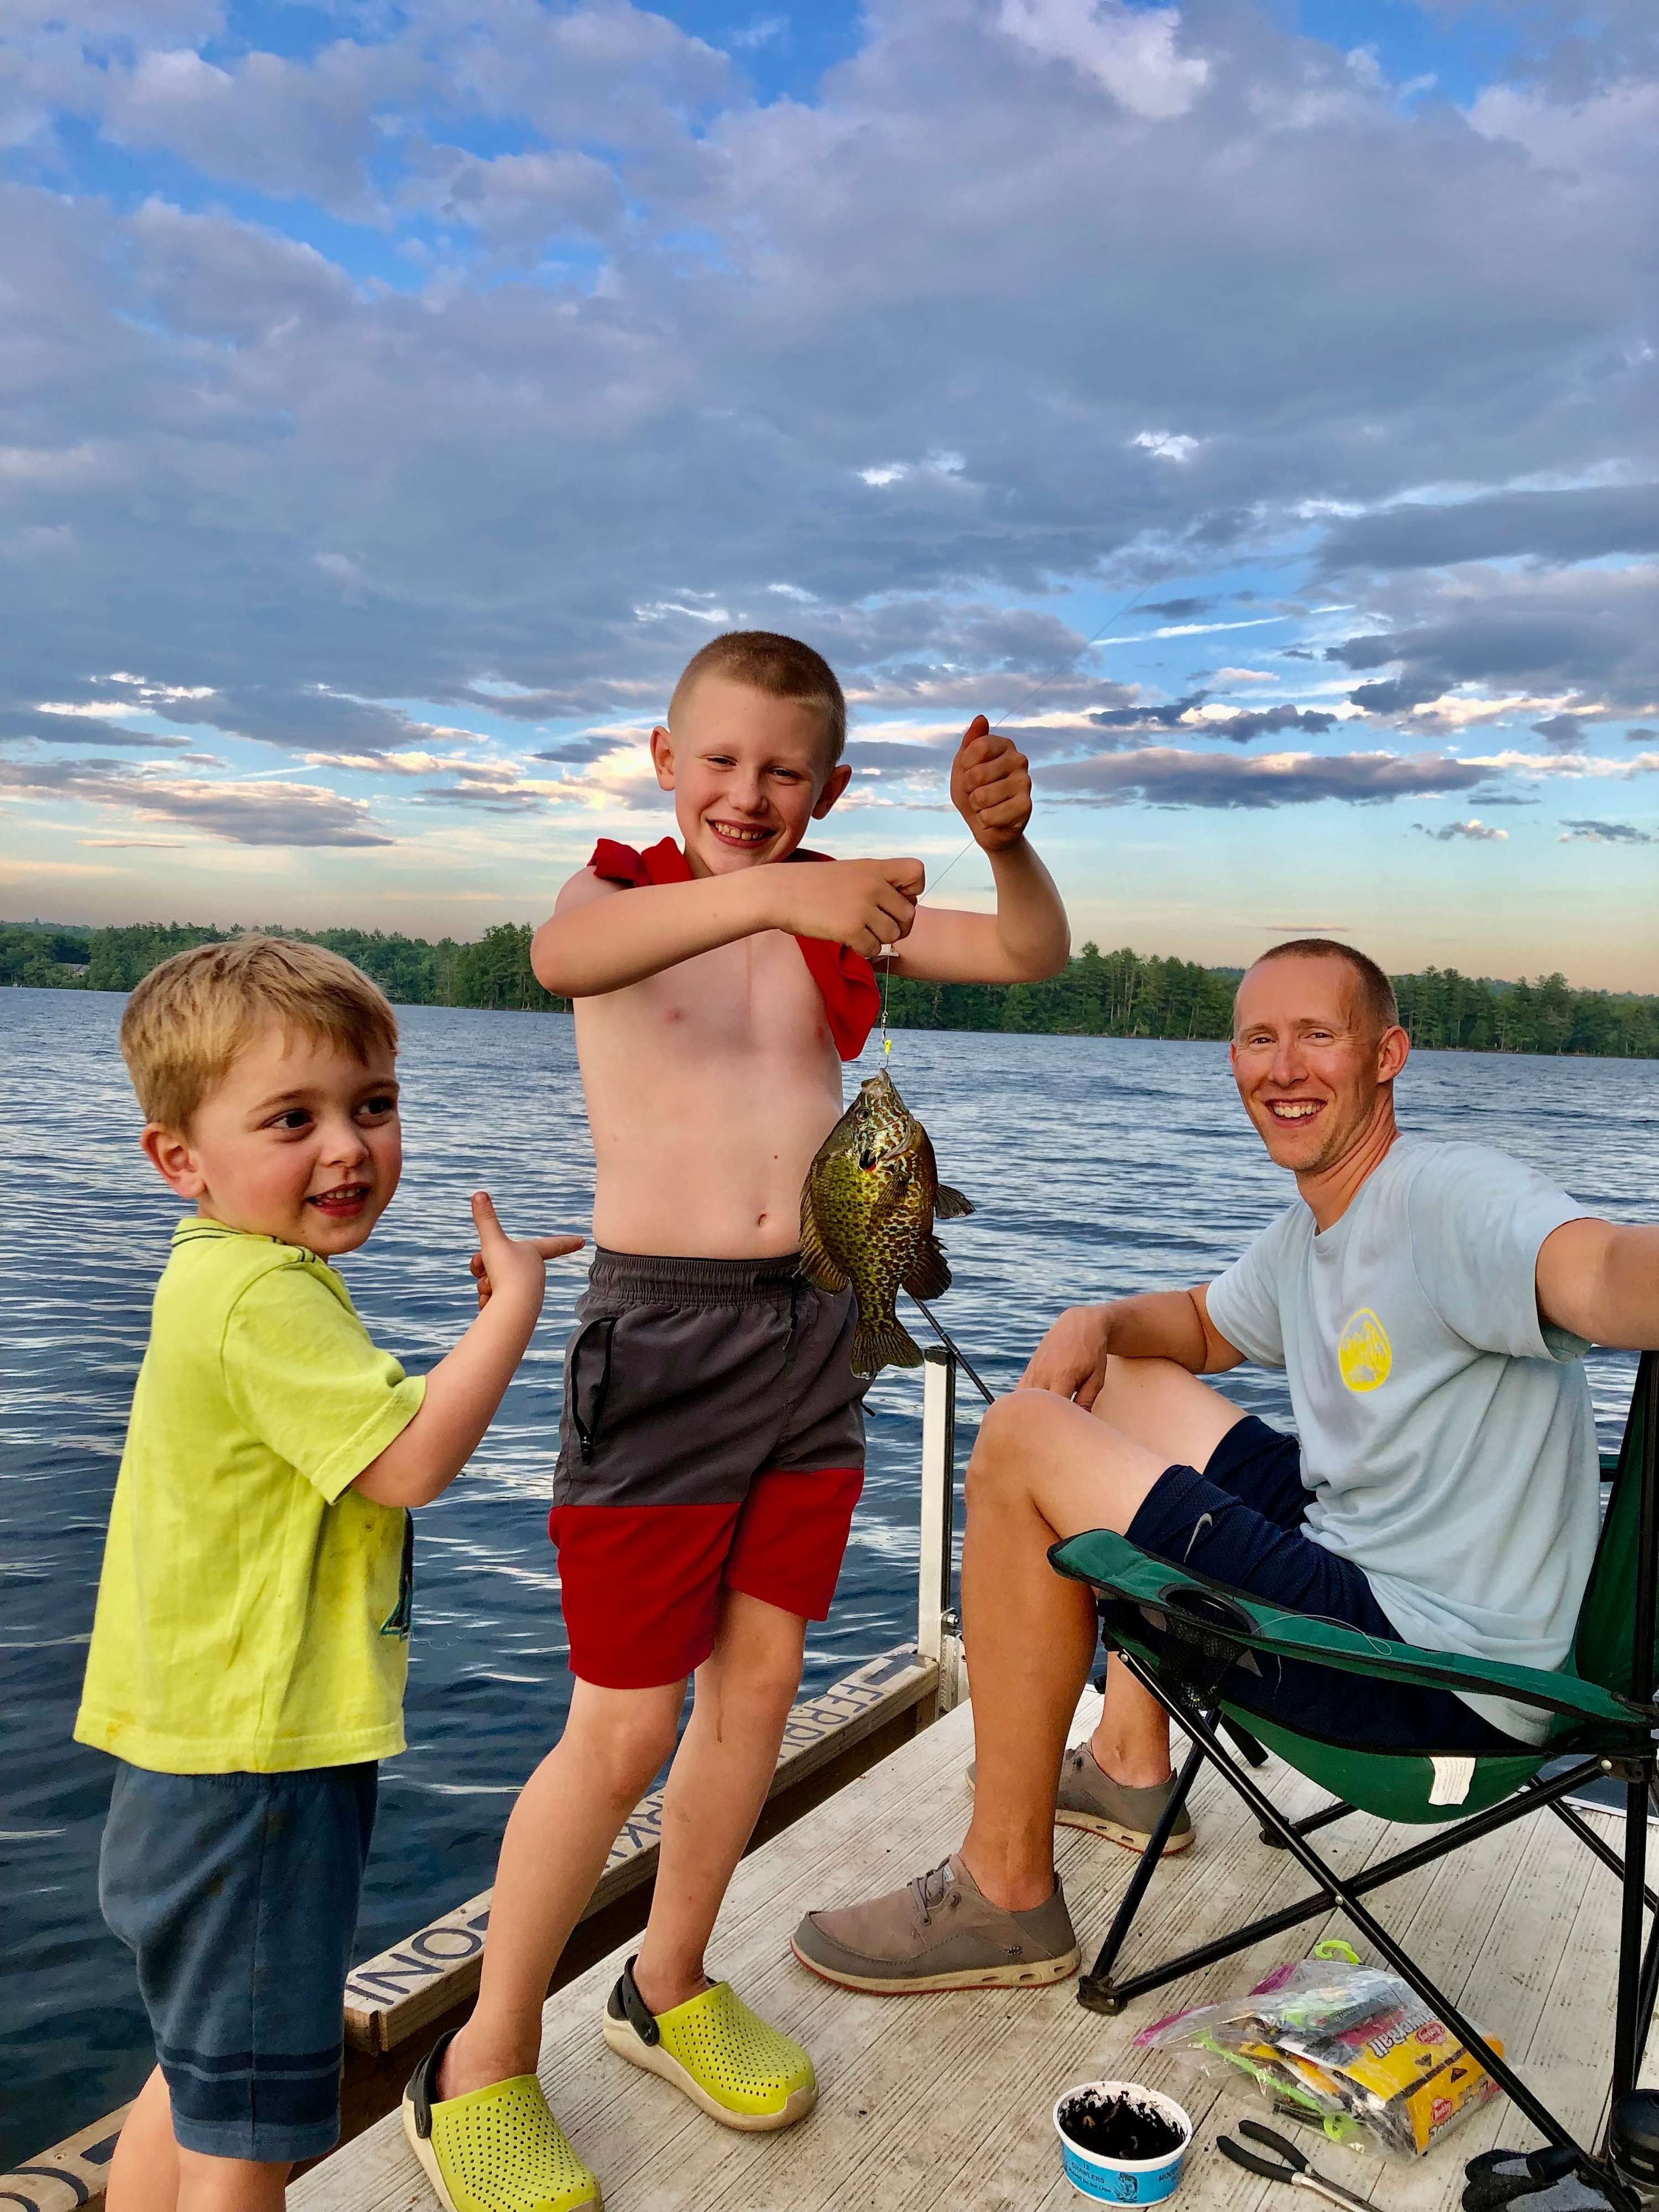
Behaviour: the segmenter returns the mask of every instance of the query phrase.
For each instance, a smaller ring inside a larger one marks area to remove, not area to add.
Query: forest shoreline
[[[1121,949],[1107,953],[1087,943],[1057,976],[1030,985],[936,985],[895,976],[888,992],[887,1020],[895,1029],[1094,1036],[1216,1042],[1229,1036],[1233,993],[1241,971]],[[1433,968],[1393,978],[1405,1027],[1421,1048],[1590,1057],[1659,1059],[1659,997],[1574,988],[1560,974],[1511,982]],[[355,929],[273,930],[335,949],[370,974],[395,1003],[532,1012],[567,1011],[568,1002],[542,990],[531,969],[532,926],[500,923],[469,942]],[[228,940],[240,931],[174,922],[82,930],[45,925],[0,923],[0,985],[127,992],[161,960],[197,943]]]

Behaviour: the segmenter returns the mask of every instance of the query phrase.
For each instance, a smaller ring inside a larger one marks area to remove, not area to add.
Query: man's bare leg
[[[1020,1911],[1041,1904],[1054,1892],[1053,1807],[1066,1731],[1097,1647],[1094,1601],[1087,1589],[1054,1574],[1046,1553],[1060,1538],[1103,1526],[1122,1532],[1170,1460],[1049,1392],[1021,1390],[989,1408],[981,1425],[967,1475],[967,1516],[962,1581],[964,1637],[972,1670],[977,1771],[974,1815],[961,1856],[982,1893],[997,1905]]]
[[[1054,1540],[1096,1528],[1125,1531],[1168,1462],[1060,1395],[1025,1388],[987,1409],[969,1463],[962,1589],[965,1644],[972,1679],[977,1775],[973,1819],[955,1865],[859,1904],[806,1914],[791,1941],[796,1958],[827,1979],[855,1988],[894,1993],[985,1984],[1041,1986],[1069,1975],[1079,1957],[1074,1930],[1054,1875],[1053,1838],[1055,1793],[1068,1726],[1097,1646],[1094,1601],[1086,1587],[1054,1574],[1046,1555]]]
[[[1173,1361],[1109,1358],[1105,1377],[1091,1413],[1124,1437],[1162,1455],[1164,1466],[1185,1464],[1202,1471],[1224,1435],[1244,1416],[1243,1410]],[[1134,1788],[1157,1786],[1170,1778],[1169,1719],[1164,1710],[1115,1657],[1109,1661],[1106,1699],[1089,1748],[1102,1771],[1118,1783]]]
[[[438,2089],[441,2100],[535,2069],[540,2049],[542,2007],[560,1954],[599,1880],[620,1827],[674,1747],[685,1681],[640,1691],[604,1688],[577,1680],[562,1737],[527,1781],[507,1823],[498,1864],[477,2007],[443,2057]]]
[[[671,1770],[665,1798],[659,1862],[650,1916],[635,1966],[635,1983],[648,2009],[661,2014],[708,1987],[703,1955],[724,1896],[764,1802],[800,1676],[805,1632],[803,1619],[742,1592],[725,1593],[714,1650],[696,1675],[693,1712]]]

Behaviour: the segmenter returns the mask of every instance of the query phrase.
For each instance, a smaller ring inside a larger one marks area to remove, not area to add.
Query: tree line
[[[1089,942],[1060,974],[1042,982],[1007,986],[927,983],[895,976],[889,988],[888,1018],[894,1028],[1218,1040],[1230,1035],[1232,995],[1241,971],[1138,953],[1127,946],[1108,953]],[[1434,968],[1394,978],[1403,1023],[1419,1047],[1618,1057],[1659,1058],[1659,998],[1572,988],[1560,974],[1510,983]],[[362,930],[279,931],[337,951],[375,979],[395,1003],[521,1011],[562,1011],[568,1002],[543,990],[530,967],[531,927],[502,923],[466,943]],[[228,940],[234,931],[174,923],[87,930],[0,924],[0,983],[126,992],[164,957],[201,942]]]
[[[434,942],[394,933],[342,928],[310,932],[271,927],[268,932],[319,945],[341,954],[371,976],[394,1003],[520,1011],[568,1010],[568,1002],[542,989],[529,962],[532,927],[506,923],[486,930],[481,939],[462,943],[447,937]],[[86,931],[0,925],[0,982],[126,993],[163,959],[201,943],[226,941],[240,932],[212,927],[173,923],[137,925]]]

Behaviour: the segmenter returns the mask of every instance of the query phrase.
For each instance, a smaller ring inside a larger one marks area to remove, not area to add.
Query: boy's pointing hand
[[[1032,787],[1028,759],[1006,736],[991,732],[986,717],[979,716],[969,726],[952,765],[950,789],[952,800],[981,848],[991,852],[1013,845],[1025,832],[1032,811]]]
[[[768,870],[768,891],[775,897],[777,910],[772,925],[793,934],[838,942],[871,959],[908,935],[926,881],[925,868],[920,860],[908,859],[839,861]]]
[[[471,1197],[471,1210],[482,1247],[470,1257],[470,1269],[477,1285],[478,1304],[481,1311],[496,1291],[525,1296],[539,1310],[544,1287],[545,1261],[580,1249],[586,1240],[579,1236],[562,1235],[520,1239],[509,1238],[501,1227],[489,1194],[479,1191]]]

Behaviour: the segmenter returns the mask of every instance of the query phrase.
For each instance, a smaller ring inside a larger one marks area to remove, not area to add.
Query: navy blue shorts
[[[343,1983],[351,1966],[360,1893],[376,1806],[375,1763],[274,1774],[172,1775],[118,1764],[100,1862],[100,1901],[107,1925],[131,1949],[170,2098],[174,2136],[182,2147],[210,2155],[276,2163],[313,2157],[331,2149],[338,2136]]]
[[[1225,1433],[1202,1474],[1180,1463],[1166,1469],[1141,1504],[1126,1534],[1139,1547],[1240,1591],[1395,1641],[1407,1641],[1385,1615],[1362,1569],[1314,1540],[1304,1523],[1309,1494],[1302,1480],[1299,1443],[1248,1414]],[[1379,1752],[1432,1748],[1451,1753],[1520,1749],[1451,1692],[1386,1681],[1299,1662],[1256,1656],[1261,1675],[1248,1677],[1236,1666],[1223,1687],[1231,1699],[1301,1732]]]

